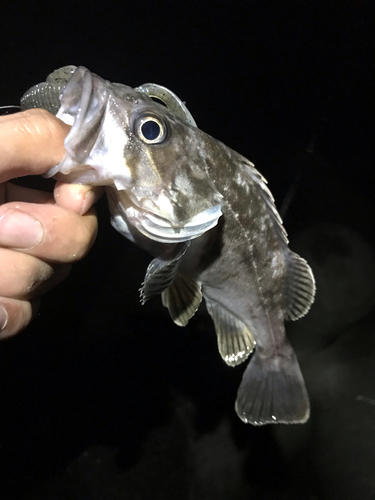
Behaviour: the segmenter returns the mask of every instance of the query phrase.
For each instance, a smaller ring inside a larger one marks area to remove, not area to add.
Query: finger
[[[104,192],[104,188],[100,187],[95,187],[77,184],[68,184],[60,182],[57,182],[54,191],[54,197],[57,204],[62,207],[72,210],[81,215],[85,214],[102,195]]]
[[[0,248],[0,261],[2,264],[0,267],[0,296],[5,297],[25,300],[30,299],[43,294],[61,282],[68,276],[71,269],[71,264],[49,264],[33,256],[12,250],[8,249]]]
[[[72,210],[80,215],[84,215],[91,207],[101,197],[104,192],[104,188],[97,186],[94,187],[90,186],[75,184],[67,184],[57,181],[53,198],[50,193],[43,191],[24,187],[16,185],[10,182],[0,185],[0,204],[16,201],[22,201],[30,203],[57,204],[62,207]]]
[[[39,307],[39,300],[30,301],[26,301],[2,297],[0,297],[0,340],[6,339],[20,332],[28,325],[35,315]]]
[[[23,112],[0,117],[0,142],[1,146],[0,165],[0,183],[19,176],[41,174],[60,162],[65,152],[64,140],[69,131],[70,127],[45,110],[39,109],[31,109]]]
[[[82,216],[56,205],[43,205],[20,202],[13,202],[0,206],[0,246],[15,249],[49,262],[62,263],[70,263],[82,259],[91,247],[95,239],[97,231],[97,219],[93,208],[86,214]]]

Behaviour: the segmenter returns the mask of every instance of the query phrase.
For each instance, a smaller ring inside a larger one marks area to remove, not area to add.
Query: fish
[[[296,355],[286,336],[285,321],[299,319],[309,311],[315,296],[315,282],[311,268],[304,259],[290,249],[287,235],[266,180],[249,160],[198,128],[184,104],[171,91],[155,84],[133,88],[123,84],[110,82],[81,66],[73,70],[69,69],[69,78],[62,88],[56,116],[72,127],[65,141],[66,153],[61,162],[47,172],[46,176],[69,182],[106,186],[113,228],[154,257],[147,269],[140,291],[140,302],[144,303],[158,294],[175,324],[185,327],[204,300],[216,332],[219,353],[226,364],[233,367],[248,360],[238,391],[235,410],[242,421],[257,426],[268,424],[294,424],[307,422],[310,414],[309,398]],[[154,99],[162,88],[165,107]]]

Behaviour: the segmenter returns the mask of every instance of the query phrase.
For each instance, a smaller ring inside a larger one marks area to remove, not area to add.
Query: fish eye
[[[156,144],[160,143],[164,141],[167,135],[167,128],[161,119],[155,117],[151,115],[145,115],[140,117],[139,117],[135,124],[135,131],[138,136],[144,143],[149,144]]]

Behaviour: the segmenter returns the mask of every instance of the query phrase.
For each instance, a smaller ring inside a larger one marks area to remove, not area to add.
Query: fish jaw
[[[155,214],[154,212],[141,209],[131,199],[125,190],[121,191],[115,189],[107,188],[107,192],[109,195],[112,224],[118,231],[129,239],[134,241],[134,232],[140,233],[145,238],[161,243],[177,243],[197,238],[217,225],[218,220],[222,214],[220,204],[206,210],[198,214],[180,225],[176,224],[174,225],[168,220]],[[133,231],[129,230],[133,227]]]

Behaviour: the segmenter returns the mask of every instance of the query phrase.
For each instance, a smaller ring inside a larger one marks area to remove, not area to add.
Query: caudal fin
[[[286,354],[271,358],[266,358],[256,350],[245,371],[238,393],[235,407],[238,415],[243,422],[255,425],[275,424],[280,423],[286,424],[303,423],[308,420],[310,412],[309,400],[305,385],[296,356],[292,349],[289,345]]]

